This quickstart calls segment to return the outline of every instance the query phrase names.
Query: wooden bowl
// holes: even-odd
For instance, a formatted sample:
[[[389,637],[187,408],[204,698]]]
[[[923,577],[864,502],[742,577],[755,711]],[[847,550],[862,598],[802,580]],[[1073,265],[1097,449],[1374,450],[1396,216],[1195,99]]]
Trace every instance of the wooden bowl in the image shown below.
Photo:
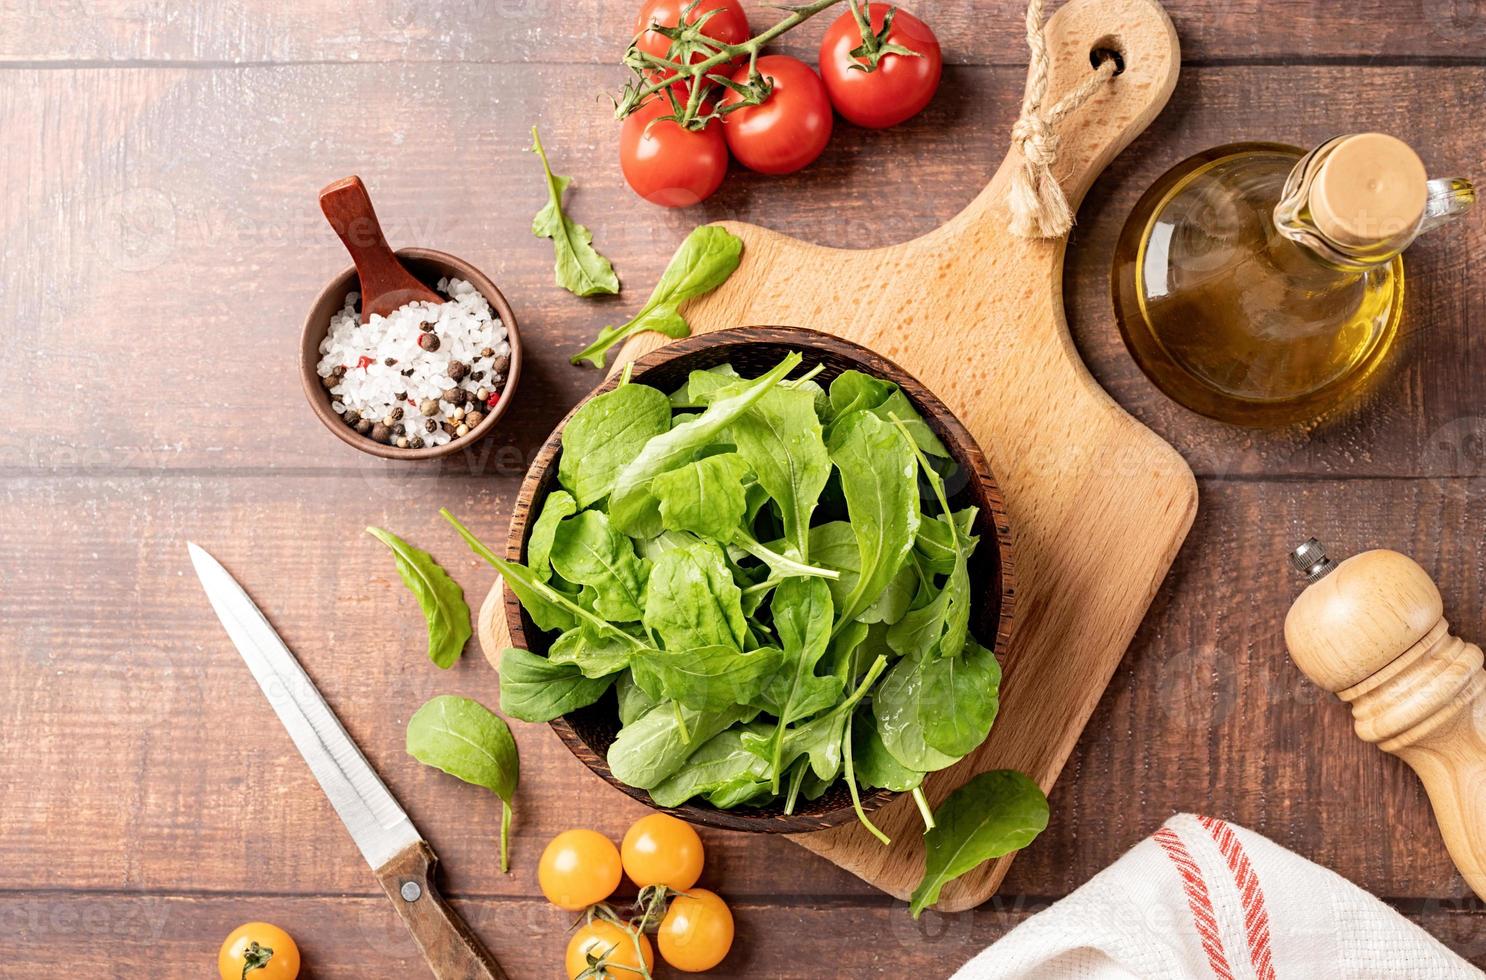
[[[321,355],[319,348],[327,334],[332,316],[343,308],[346,295],[360,287],[355,265],[343,269],[318,295],[307,314],[302,331],[299,365],[303,389],[313,412],[337,438],[360,451],[388,459],[421,460],[441,457],[468,447],[491,432],[508,407],[518,383],[522,361],[519,331],[509,304],[491,280],[467,261],[437,250],[415,247],[396,250],[397,255],[412,274],[432,289],[442,277],[456,277],[470,282],[484,297],[505,326],[510,349],[510,362],[501,396],[474,430],[441,446],[406,449],[378,442],[353,430],[331,407],[332,398],[322,384],[316,368]]]
[[[805,355],[797,375],[820,363],[825,366],[816,379],[825,384],[846,370],[855,369],[897,383],[951,453],[960,472],[946,481],[953,509],[975,504],[979,511],[972,531],[981,538],[970,565],[973,594],[971,633],[998,653],[1004,653],[1012,625],[1015,589],[1009,525],[1002,495],[977,444],[939,399],[896,364],[856,344],[812,330],[780,327],[745,327],[709,333],[670,343],[635,361],[630,380],[670,391],[684,383],[690,372],[729,362],[745,376],[757,375],[777,364],[791,350]],[[798,833],[823,829],[854,818],[847,787],[840,781],[816,801],[798,801],[795,813],[784,815],[782,802],[725,811],[700,802],[665,810],[693,823],[740,831]],[[611,774],[605,756],[619,729],[616,700],[612,690],[597,703],[550,722],[566,746],[595,773],[628,795],[655,808],[646,791],[625,785]],[[506,552],[509,559],[523,562],[529,529],[557,473],[562,431],[574,412],[590,399],[618,386],[617,373],[599,386],[565,417],[541,448],[524,481],[515,506]],[[544,654],[555,635],[540,632],[508,588],[505,592],[505,614],[514,645]],[[869,813],[897,795],[884,789],[864,793],[861,804]]]

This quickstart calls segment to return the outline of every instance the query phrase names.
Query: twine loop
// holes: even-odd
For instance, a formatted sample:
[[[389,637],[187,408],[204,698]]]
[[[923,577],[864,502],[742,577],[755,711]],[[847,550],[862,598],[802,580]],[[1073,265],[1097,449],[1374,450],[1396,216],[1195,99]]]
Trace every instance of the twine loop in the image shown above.
[[[1062,119],[1083,104],[1117,73],[1117,65],[1113,59],[1106,59],[1076,87],[1050,108],[1043,110],[1050,66],[1044,29],[1043,0],[1029,0],[1026,19],[1026,33],[1030,54],[1026,87],[1020,116],[1012,128],[1012,142],[1022,156],[1021,166],[1013,173],[1008,195],[1012,232],[1024,238],[1052,238],[1066,235],[1073,223],[1073,213],[1052,169],[1057,157],[1060,140],[1055,128]]]

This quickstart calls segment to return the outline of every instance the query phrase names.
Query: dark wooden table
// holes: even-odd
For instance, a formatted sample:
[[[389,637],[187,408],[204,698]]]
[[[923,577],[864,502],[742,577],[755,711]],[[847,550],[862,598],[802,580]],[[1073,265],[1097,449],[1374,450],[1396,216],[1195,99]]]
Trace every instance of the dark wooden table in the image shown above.
[[[673,213],[643,205],[622,184],[604,94],[623,78],[615,63],[637,3],[612,0],[422,0],[67,3],[0,4],[0,379],[14,414],[0,432],[0,924],[0,976],[203,977],[232,925],[267,918],[294,932],[316,978],[419,977],[417,952],[209,610],[185,557],[188,537],[215,552],[256,595],[377,768],[446,861],[454,901],[517,977],[556,976],[569,918],[541,900],[533,876],[539,848],[560,828],[585,824],[617,836],[643,810],[587,773],[545,727],[516,725],[524,765],[510,876],[496,869],[497,806],[489,795],[413,763],[402,750],[405,720],[430,695],[452,691],[496,703],[495,676],[474,648],[448,673],[424,660],[421,616],[365,524],[385,525],[434,551],[477,599],[492,580],[435,515],[445,505],[498,539],[523,469],[552,424],[598,377],[565,361],[598,327],[636,308],[681,236],[699,221],[738,216],[834,245],[871,246],[928,231],[966,204],[1001,157],[1021,94],[1025,59],[1019,1],[921,0],[911,5],[939,31],[949,64],[939,96],[918,120],[881,134],[841,125],[823,159],[801,175],[773,180],[740,172],[704,207]],[[1440,580],[1453,621],[1467,637],[1486,634],[1486,415],[1482,214],[1421,241],[1410,253],[1406,350],[1374,406],[1317,431],[1245,432],[1204,421],[1168,403],[1131,364],[1112,322],[1106,279],[1114,237],[1138,194],[1186,153],[1244,137],[1312,144],[1334,133],[1380,128],[1413,142],[1436,174],[1486,175],[1486,7],[1475,0],[1358,0],[1354,3],[1170,0],[1186,62],[1172,105],[1093,187],[1069,253],[1066,293],[1075,340],[1094,374],[1125,407],[1181,449],[1202,483],[1196,526],[1052,796],[1052,826],[1016,863],[999,897],[975,912],[911,922],[902,906],[784,840],[710,832],[709,880],[735,904],[740,934],[729,977],[937,976],[1092,876],[1175,811],[1196,810],[1240,822],[1349,877],[1476,962],[1486,962],[1486,915],[1450,865],[1413,775],[1352,735],[1345,708],[1304,683],[1284,651],[1279,624],[1295,589],[1284,554],[1309,532],[1347,551],[1380,544],[1411,552]],[[389,465],[353,453],[320,428],[303,403],[294,363],[300,319],[313,294],[346,260],[314,204],[320,185],[354,171],[367,179],[393,242],[441,247],[472,259],[500,283],[518,313],[529,356],[518,403],[492,439],[439,465]],[[544,193],[527,130],[538,122],[557,171],[578,177],[570,203],[626,282],[620,299],[578,300],[552,285],[551,247],[528,232]],[[813,60],[814,23],[784,46]]]

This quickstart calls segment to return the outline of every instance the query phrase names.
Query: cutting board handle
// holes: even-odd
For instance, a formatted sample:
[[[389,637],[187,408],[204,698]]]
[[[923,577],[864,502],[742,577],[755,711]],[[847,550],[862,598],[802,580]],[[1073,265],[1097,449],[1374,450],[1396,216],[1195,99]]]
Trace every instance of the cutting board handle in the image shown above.
[[[1043,102],[1044,109],[1052,106],[1095,70],[1103,52],[1112,52],[1124,67],[1080,106],[1053,125],[1057,157],[1052,169],[1074,211],[1097,176],[1157,115],[1174,89],[1180,71],[1180,48],[1175,29],[1163,8],[1153,0],[1072,0],[1054,13],[1044,28],[1049,65],[1048,87]],[[1024,163],[1019,149],[1013,145],[992,181],[959,219],[974,222],[992,221],[1005,228],[1011,219],[1006,200],[1012,174]],[[1031,247],[1055,248],[1059,256],[1064,239],[1025,239]]]

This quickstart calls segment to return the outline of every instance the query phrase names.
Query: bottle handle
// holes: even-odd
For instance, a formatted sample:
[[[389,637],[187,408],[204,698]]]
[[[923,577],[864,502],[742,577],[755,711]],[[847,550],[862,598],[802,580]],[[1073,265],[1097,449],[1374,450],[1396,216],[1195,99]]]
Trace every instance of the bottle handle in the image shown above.
[[[1478,196],[1475,186],[1467,178],[1436,178],[1427,182],[1427,195],[1424,215],[1418,229],[1421,234],[1453,220],[1472,208],[1475,204]]]

